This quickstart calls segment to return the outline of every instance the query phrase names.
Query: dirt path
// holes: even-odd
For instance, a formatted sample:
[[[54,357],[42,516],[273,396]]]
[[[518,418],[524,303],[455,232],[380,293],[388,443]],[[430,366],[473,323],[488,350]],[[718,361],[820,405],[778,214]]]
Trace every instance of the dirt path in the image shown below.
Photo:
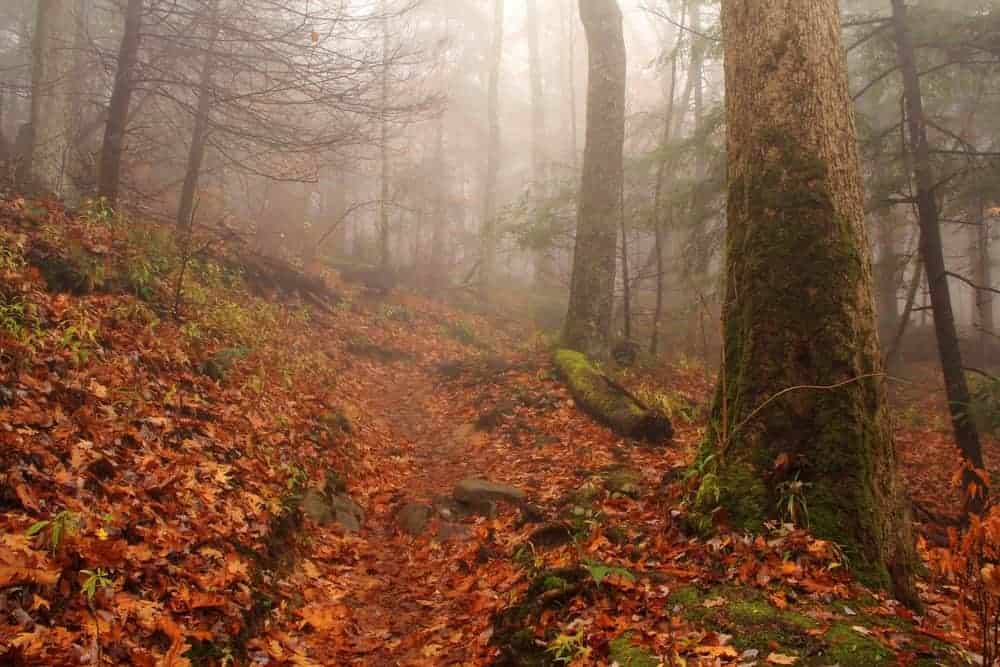
[[[288,585],[302,586],[307,609],[316,609],[285,624],[292,648],[299,643],[319,664],[428,665],[480,663],[487,656],[491,609],[499,606],[500,598],[484,584],[477,569],[495,555],[491,545],[494,529],[512,521],[517,512],[508,507],[503,516],[489,521],[481,517],[447,521],[436,515],[423,535],[415,539],[400,533],[396,512],[407,502],[431,503],[450,494],[456,482],[468,476],[488,474],[498,455],[463,417],[472,405],[443,404],[435,389],[441,379],[428,364],[396,363],[372,368],[373,399],[367,407],[378,419],[372,441],[392,443],[388,448],[374,447],[369,453],[377,479],[356,485],[377,490],[361,500],[368,514],[361,533],[346,537],[337,526],[318,532],[301,570]]]

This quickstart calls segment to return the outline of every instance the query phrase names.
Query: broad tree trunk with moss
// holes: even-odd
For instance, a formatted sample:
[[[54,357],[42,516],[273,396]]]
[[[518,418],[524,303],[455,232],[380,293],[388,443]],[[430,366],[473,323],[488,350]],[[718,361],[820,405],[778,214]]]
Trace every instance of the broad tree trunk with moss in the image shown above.
[[[625,117],[626,57],[623,33],[623,18],[616,0],[580,0],[580,13],[586,32],[589,54],[589,67],[586,139],[578,213],[569,305],[564,332],[564,345],[595,358],[603,358],[608,354],[616,267],[617,230],[620,212],[620,198],[623,179],[623,152]]]
[[[870,250],[864,221],[863,192],[837,0],[788,3],[783,0],[727,0],[722,6],[726,74],[728,166],[727,282],[724,306],[724,358],[705,457],[711,453],[698,497],[702,509],[722,508],[721,517],[740,529],[759,530],[790,498],[804,512],[814,533],[843,547],[858,575],[868,584],[891,587],[902,600],[916,602],[913,585],[915,554],[906,498],[898,476],[875,321]]]

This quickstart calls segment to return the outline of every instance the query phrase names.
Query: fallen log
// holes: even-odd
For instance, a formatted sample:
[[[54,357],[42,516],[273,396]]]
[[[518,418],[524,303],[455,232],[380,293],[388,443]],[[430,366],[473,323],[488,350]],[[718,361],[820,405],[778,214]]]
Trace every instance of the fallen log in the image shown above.
[[[630,392],[605,374],[584,355],[578,352],[566,349],[558,349],[553,358],[559,374],[565,381],[575,401],[589,414],[621,435],[653,442],[669,441],[673,434],[672,424],[667,416],[649,407]]]

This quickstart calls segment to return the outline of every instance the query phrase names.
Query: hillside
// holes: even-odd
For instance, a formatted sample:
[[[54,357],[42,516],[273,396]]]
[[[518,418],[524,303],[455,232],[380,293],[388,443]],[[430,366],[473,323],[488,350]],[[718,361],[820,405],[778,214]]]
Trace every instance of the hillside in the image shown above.
[[[967,664],[967,651],[978,650],[952,582],[927,578],[920,584],[926,610],[916,614],[853,581],[842,552],[790,524],[774,524],[765,536],[697,535],[686,520],[691,472],[713,380],[697,366],[683,364],[621,373],[633,392],[671,415],[673,441],[652,446],[619,439],[579,410],[554,372],[546,339],[522,323],[399,290],[387,294],[329,276],[329,289],[320,300],[306,289],[283,291],[240,268],[226,243],[203,238],[179,248],[168,230],[123,220],[93,206],[76,215],[44,202],[9,199],[0,202],[0,549],[0,663],[18,665],[130,664],[135,665],[446,665],[450,664],[789,665]],[[950,447],[930,423],[901,434],[911,487],[928,497],[925,473]]]

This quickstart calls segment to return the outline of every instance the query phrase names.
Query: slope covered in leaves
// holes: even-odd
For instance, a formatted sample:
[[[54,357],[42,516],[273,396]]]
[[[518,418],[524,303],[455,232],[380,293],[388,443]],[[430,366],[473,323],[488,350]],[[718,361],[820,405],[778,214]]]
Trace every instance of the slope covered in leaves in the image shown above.
[[[641,399],[671,414],[676,432],[672,442],[646,447],[616,437],[580,412],[553,373],[545,346],[527,330],[404,293],[386,297],[343,284],[336,307],[311,307],[286,294],[281,305],[250,294],[253,282],[225,262],[225,249],[207,242],[190,258],[161,229],[116,221],[96,210],[68,216],[57,207],[17,199],[0,202],[0,473],[0,661],[13,664],[209,665],[238,663],[315,665],[656,664],[963,664],[961,648],[975,649],[956,591],[928,580],[922,586],[928,608],[920,617],[852,582],[838,548],[778,522],[767,535],[700,537],[687,532],[684,500],[691,486],[689,467],[700,439],[711,380],[697,367],[672,366],[620,377]],[[526,492],[526,503],[456,504],[455,485],[470,478],[488,479]],[[359,511],[352,519],[322,521],[306,499],[323,497]]]

